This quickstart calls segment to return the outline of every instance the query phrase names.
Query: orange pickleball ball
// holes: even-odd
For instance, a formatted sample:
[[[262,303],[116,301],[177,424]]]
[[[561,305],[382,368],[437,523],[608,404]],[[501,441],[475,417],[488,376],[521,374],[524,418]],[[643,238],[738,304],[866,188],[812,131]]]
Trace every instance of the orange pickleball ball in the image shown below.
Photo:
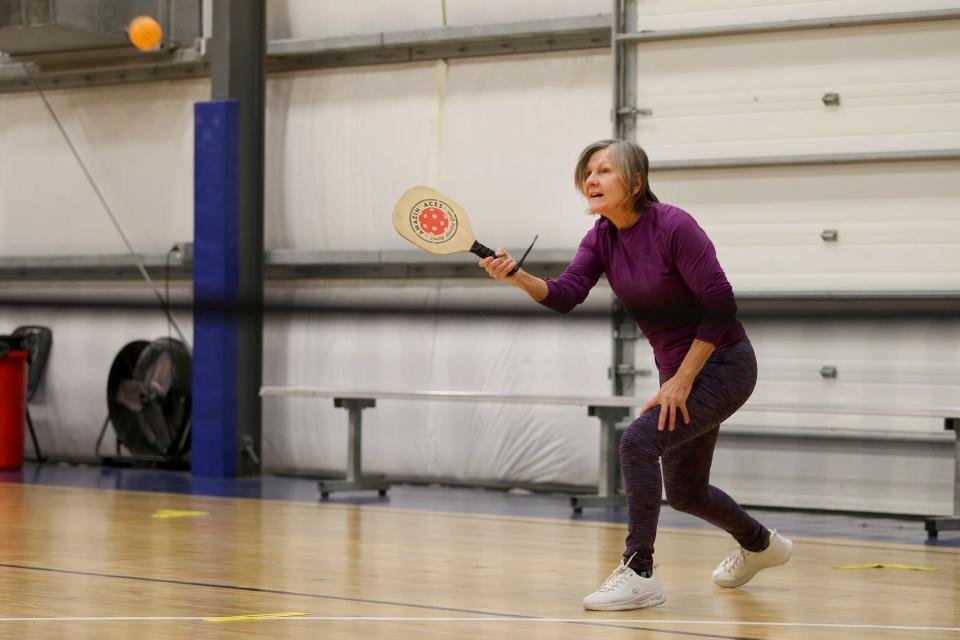
[[[133,45],[142,51],[152,51],[158,49],[162,43],[163,37],[162,29],[157,21],[153,18],[149,16],[138,16],[129,22],[128,31],[128,37]]]

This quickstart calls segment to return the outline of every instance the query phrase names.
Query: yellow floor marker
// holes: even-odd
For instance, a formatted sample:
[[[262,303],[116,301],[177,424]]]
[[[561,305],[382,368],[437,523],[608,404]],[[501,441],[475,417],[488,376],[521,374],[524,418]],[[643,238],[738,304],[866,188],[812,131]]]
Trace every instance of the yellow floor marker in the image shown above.
[[[309,613],[301,612],[283,612],[279,613],[257,614],[225,617],[205,618],[204,622],[214,622],[218,623],[223,622],[251,621],[264,619],[290,617],[305,616],[311,615]]]
[[[861,565],[854,565],[834,566],[833,569],[844,570],[882,569],[893,569],[914,571],[927,572],[936,572],[940,569],[928,567],[913,566],[891,563],[869,563]]]
[[[175,518],[192,517],[205,516],[209,515],[209,512],[201,511],[180,510],[168,509],[161,509],[152,514],[152,518],[157,519],[164,519]]]

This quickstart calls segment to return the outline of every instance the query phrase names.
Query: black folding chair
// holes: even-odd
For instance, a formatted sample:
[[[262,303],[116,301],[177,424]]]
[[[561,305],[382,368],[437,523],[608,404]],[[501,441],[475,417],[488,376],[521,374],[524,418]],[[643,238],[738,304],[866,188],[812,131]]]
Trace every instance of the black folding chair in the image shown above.
[[[40,326],[23,326],[15,329],[11,336],[22,338],[24,347],[29,355],[29,362],[27,388],[27,397],[28,403],[32,400],[43,378],[52,345],[52,332],[49,328]],[[28,404],[26,412],[26,419],[32,441],[38,461],[43,463],[46,459],[42,454],[31,418]]]

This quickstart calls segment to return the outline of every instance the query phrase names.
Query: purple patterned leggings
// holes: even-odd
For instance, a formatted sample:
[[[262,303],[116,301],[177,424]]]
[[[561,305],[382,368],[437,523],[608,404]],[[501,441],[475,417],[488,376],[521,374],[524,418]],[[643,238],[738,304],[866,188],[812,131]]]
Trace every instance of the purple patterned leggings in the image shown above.
[[[678,414],[675,431],[657,431],[660,406],[648,411],[628,426],[621,439],[620,458],[624,479],[628,514],[628,531],[624,561],[636,554],[630,565],[636,571],[650,570],[653,566],[654,543],[661,502],[661,487],[665,488],[668,503],[675,509],[695,515],[728,532],[747,550],[758,551],[765,545],[769,532],[723,491],[708,483],[713,454],[721,423],[736,411],[751,395],[757,380],[757,363],[751,343],[746,339],[714,352],[695,380],[687,404],[691,421],[686,425]],[[661,375],[661,385],[667,379]]]

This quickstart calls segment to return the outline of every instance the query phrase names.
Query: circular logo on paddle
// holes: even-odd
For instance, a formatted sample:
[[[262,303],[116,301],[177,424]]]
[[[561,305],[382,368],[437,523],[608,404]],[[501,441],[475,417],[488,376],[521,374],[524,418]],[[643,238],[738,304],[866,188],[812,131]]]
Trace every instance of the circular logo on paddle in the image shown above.
[[[457,232],[458,224],[456,215],[448,204],[441,200],[433,199],[426,199],[415,204],[410,212],[410,225],[419,238],[431,243],[438,244],[450,240]]]

